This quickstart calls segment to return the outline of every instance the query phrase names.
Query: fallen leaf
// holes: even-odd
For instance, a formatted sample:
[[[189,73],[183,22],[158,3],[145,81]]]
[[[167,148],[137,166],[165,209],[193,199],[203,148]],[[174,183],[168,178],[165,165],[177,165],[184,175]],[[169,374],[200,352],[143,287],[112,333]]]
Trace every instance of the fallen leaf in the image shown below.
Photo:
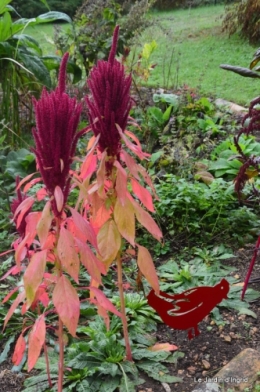
[[[208,370],[209,369],[211,365],[210,364],[207,360],[203,359],[202,358],[202,362],[204,369]]]

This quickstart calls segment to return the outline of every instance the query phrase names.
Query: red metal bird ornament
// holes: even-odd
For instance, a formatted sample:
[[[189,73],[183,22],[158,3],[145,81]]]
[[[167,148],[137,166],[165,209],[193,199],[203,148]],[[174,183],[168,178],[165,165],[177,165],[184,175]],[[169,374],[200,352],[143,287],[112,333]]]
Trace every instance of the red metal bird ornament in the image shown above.
[[[154,308],[161,318],[164,323],[174,329],[184,330],[188,329],[188,338],[191,339],[195,336],[199,336],[200,332],[198,328],[198,323],[204,319],[214,308],[218,304],[224,299],[227,299],[227,295],[229,291],[229,284],[226,279],[222,279],[219,283],[212,287],[210,286],[205,286],[197,287],[187,290],[180,294],[172,295],[162,292],[161,291],[158,297],[152,289],[147,297],[149,305]]]

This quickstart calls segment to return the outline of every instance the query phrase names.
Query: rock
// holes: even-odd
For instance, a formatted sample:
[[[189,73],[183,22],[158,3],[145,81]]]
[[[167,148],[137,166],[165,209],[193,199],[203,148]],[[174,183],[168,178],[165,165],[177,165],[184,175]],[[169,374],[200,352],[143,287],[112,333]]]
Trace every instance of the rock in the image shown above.
[[[224,335],[224,341],[228,343],[231,343],[231,336],[227,335]]]
[[[214,376],[218,381],[218,383],[223,383],[228,388],[236,387],[238,391],[242,391],[254,383],[258,377],[257,373],[259,372],[260,366],[260,353],[254,349],[248,348],[239,353],[236,357],[225,366]]]
[[[210,364],[207,360],[203,359],[202,360],[202,364],[204,368],[204,369],[208,370],[210,368]]]
[[[206,382],[206,383],[197,384],[199,385],[191,392],[219,392],[221,391],[217,383]]]
[[[247,110],[246,108],[231,102],[221,99],[216,99],[215,101],[215,105],[219,107],[226,107],[232,111],[233,112],[237,113],[246,112]]]

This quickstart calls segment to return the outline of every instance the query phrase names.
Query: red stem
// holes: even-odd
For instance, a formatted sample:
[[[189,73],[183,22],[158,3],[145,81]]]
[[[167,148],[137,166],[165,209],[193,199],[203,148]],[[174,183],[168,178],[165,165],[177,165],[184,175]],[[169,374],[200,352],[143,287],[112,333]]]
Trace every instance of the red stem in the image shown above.
[[[254,250],[253,254],[248,271],[245,279],[243,288],[241,296],[242,301],[244,298],[244,297],[248,284],[253,268],[255,263],[258,252],[260,245],[260,236],[259,236]]]
[[[47,349],[46,342],[44,342],[44,351],[46,366],[47,375],[48,377],[49,387],[52,388],[52,383],[50,375],[50,371],[49,362]]]
[[[119,254],[118,254],[117,259],[117,266],[118,284],[120,299],[121,310],[123,327],[124,338],[126,347],[126,359],[129,361],[133,361],[132,356],[131,348],[130,345],[128,331],[127,322],[125,310],[124,291],[123,291],[122,270],[122,261]]]

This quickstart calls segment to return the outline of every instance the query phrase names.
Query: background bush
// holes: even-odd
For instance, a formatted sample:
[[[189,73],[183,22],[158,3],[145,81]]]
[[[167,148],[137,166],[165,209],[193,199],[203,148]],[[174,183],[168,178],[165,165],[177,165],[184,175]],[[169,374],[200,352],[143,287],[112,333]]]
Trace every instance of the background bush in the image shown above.
[[[223,30],[228,32],[230,36],[236,32],[240,32],[241,36],[249,40],[250,43],[258,43],[260,38],[260,1],[252,0],[248,0],[244,1],[238,1],[226,7],[225,15],[223,21]]]
[[[47,12],[46,6],[39,0],[26,0],[28,1],[20,0],[13,0],[12,5],[15,9],[22,17],[27,18],[36,17],[34,16],[39,14]],[[48,0],[47,2],[49,6],[51,11],[58,11],[63,12],[67,14],[71,17],[73,17],[78,7],[82,4],[83,0]]]

